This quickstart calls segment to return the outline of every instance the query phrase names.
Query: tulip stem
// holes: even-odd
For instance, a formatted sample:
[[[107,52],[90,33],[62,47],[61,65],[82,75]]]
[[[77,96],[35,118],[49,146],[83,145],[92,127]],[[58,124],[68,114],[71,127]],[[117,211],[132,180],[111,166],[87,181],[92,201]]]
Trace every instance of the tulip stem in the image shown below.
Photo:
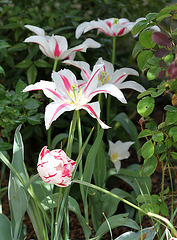
[[[115,58],[116,48],[116,36],[113,37],[113,42],[112,55],[112,64],[114,67],[115,62]]]
[[[113,39],[112,55],[112,64],[114,68],[115,62],[116,48],[116,36],[114,36]],[[108,93],[107,104],[107,123],[109,126],[110,122],[110,111],[111,101],[111,97]]]
[[[52,130],[52,126],[50,126],[49,130],[48,128],[47,137],[47,144],[49,149],[52,150],[50,149],[51,147],[51,142]],[[58,60],[59,59],[55,59],[53,67],[53,71],[56,71]]]

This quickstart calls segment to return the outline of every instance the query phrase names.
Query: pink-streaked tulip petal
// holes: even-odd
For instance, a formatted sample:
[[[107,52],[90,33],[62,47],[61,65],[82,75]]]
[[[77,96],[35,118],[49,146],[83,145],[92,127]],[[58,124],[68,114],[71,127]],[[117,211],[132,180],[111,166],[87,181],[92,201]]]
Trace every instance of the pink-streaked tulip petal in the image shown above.
[[[62,59],[62,57],[61,57],[63,52],[65,52],[68,48],[68,44],[66,38],[62,36],[53,35],[50,39],[49,41],[49,45],[51,49],[51,51],[54,55],[54,57],[58,59]]]
[[[105,84],[95,89],[95,91],[92,91],[88,97],[90,99],[91,99],[96,95],[99,93],[104,93],[109,94],[115,97],[120,101],[123,103],[127,103],[127,102],[123,94],[120,90],[120,89],[115,86],[116,85],[111,84],[107,83],[109,84]]]
[[[39,175],[43,181],[50,184],[54,184],[57,186],[62,187],[66,187],[70,185],[71,183],[72,172],[73,172],[76,165],[76,162],[69,158],[63,150],[59,149],[51,150],[53,151],[48,150],[46,146],[41,150],[41,152],[39,155],[38,161],[37,168]]]
[[[72,85],[73,86],[75,86],[77,93],[78,84],[75,75],[68,69],[64,69],[57,72],[53,71],[52,74],[52,79],[53,79],[57,89],[58,89],[58,92],[63,95],[67,100],[68,97],[68,101],[70,99],[68,93],[73,93]]]
[[[32,36],[27,38],[23,41],[26,42],[31,42],[39,44],[40,46],[41,51],[47,56],[49,56],[47,57],[53,56],[53,52],[51,50],[49,46],[49,44],[45,37],[41,36]]]
[[[116,85],[117,86],[125,80],[128,75],[139,76],[139,73],[135,70],[131,68],[122,68],[120,69],[115,71],[113,75],[112,74],[111,83],[112,83]]]
[[[79,24],[77,28],[76,27],[75,36],[77,40],[88,26],[89,26],[90,22],[84,22],[80,24]]]
[[[143,86],[138,83],[134,81],[126,81],[122,83],[121,83],[119,87],[121,89],[132,89],[137,91],[141,93],[142,92],[146,91],[146,90]]]
[[[67,111],[71,111],[75,109],[74,105],[72,105],[65,103],[55,102],[53,102],[51,103],[46,106],[45,113],[45,126],[47,130],[48,130],[52,123],[54,121],[62,114]]]
[[[100,117],[100,107],[99,102],[96,102],[92,103],[86,104],[82,106],[82,109],[85,109],[90,115],[91,116],[94,118],[96,118],[100,125],[103,129],[108,129],[111,127],[105,124],[105,123],[101,121],[99,117]]]
[[[98,84],[98,76],[103,66],[100,64],[96,65],[95,65],[92,72],[90,77],[85,87],[84,88],[83,92],[85,95],[89,95],[92,91],[96,89]]]
[[[107,61],[102,59],[102,57],[100,57],[96,63],[97,64],[102,64],[103,65],[103,69],[107,76],[108,75],[113,75],[114,71],[114,69],[113,64]]]
[[[107,35],[110,36],[112,36],[112,32],[110,28],[105,22],[101,20],[97,21],[94,20],[90,22],[90,26],[89,24],[85,30],[84,29],[84,33],[85,33],[91,30],[96,29],[100,30],[101,31]]]
[[[36,26],[30,25],[24,25],[26,28],[33,32],[37,35],[41,36],[45,36],[45,31],[41,28]]]
[[[82,78],[86,81],[88,81],[88,80],[90,77],[91,73],[90,66],[87,62],[81,61],[66,60],[64,61],[63,62],[63,63],[71,65],[76,67],[80,69],[81,70],[81,74]]]

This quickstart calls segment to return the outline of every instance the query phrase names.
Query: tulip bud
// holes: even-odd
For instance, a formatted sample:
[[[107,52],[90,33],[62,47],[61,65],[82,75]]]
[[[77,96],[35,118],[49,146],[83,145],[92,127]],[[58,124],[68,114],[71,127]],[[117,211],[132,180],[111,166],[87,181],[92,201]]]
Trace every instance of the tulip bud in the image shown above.
[[[72,173],[75,167],[76,162],[70,159],[63,150],[59,149],[56,149],[51,151],[47,149],[47,146],[44,146],[39,155],[38,161],[37,168],[39,175],[43,181],[47,183],[54,184],[60,187],[65,187],[71,184],[71,181]]]

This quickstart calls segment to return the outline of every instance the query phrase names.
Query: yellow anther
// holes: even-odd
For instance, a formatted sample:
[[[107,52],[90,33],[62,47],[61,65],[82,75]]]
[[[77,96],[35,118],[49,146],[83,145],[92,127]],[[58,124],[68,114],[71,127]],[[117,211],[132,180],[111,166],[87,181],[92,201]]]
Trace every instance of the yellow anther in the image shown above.
[[[112,25],[116,24],[120,21],[119,20],[118,18],[114,18],[113,24]]]
[[[118,157],[118,154],[117,153],[113,153],[111,156],[112,161],[115,162],[115,161]]]

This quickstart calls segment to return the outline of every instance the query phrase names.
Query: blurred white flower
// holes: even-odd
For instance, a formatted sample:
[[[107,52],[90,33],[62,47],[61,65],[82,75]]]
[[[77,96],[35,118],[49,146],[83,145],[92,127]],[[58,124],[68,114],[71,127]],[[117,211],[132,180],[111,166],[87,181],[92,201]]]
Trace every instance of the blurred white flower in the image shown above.
[[[135,143],[130,141],[126,142],[123,142],[119,140],[115,143],[114,143],[110,141],[109,142],[109,150],[108,155],[110,156],[111,160],[114,164],[117,172],[119,172],[121,166],[121,162],[120,162],[121,160],[129,158],[130,154],[128,150],[129,150],[130,146],[134,144]]]

